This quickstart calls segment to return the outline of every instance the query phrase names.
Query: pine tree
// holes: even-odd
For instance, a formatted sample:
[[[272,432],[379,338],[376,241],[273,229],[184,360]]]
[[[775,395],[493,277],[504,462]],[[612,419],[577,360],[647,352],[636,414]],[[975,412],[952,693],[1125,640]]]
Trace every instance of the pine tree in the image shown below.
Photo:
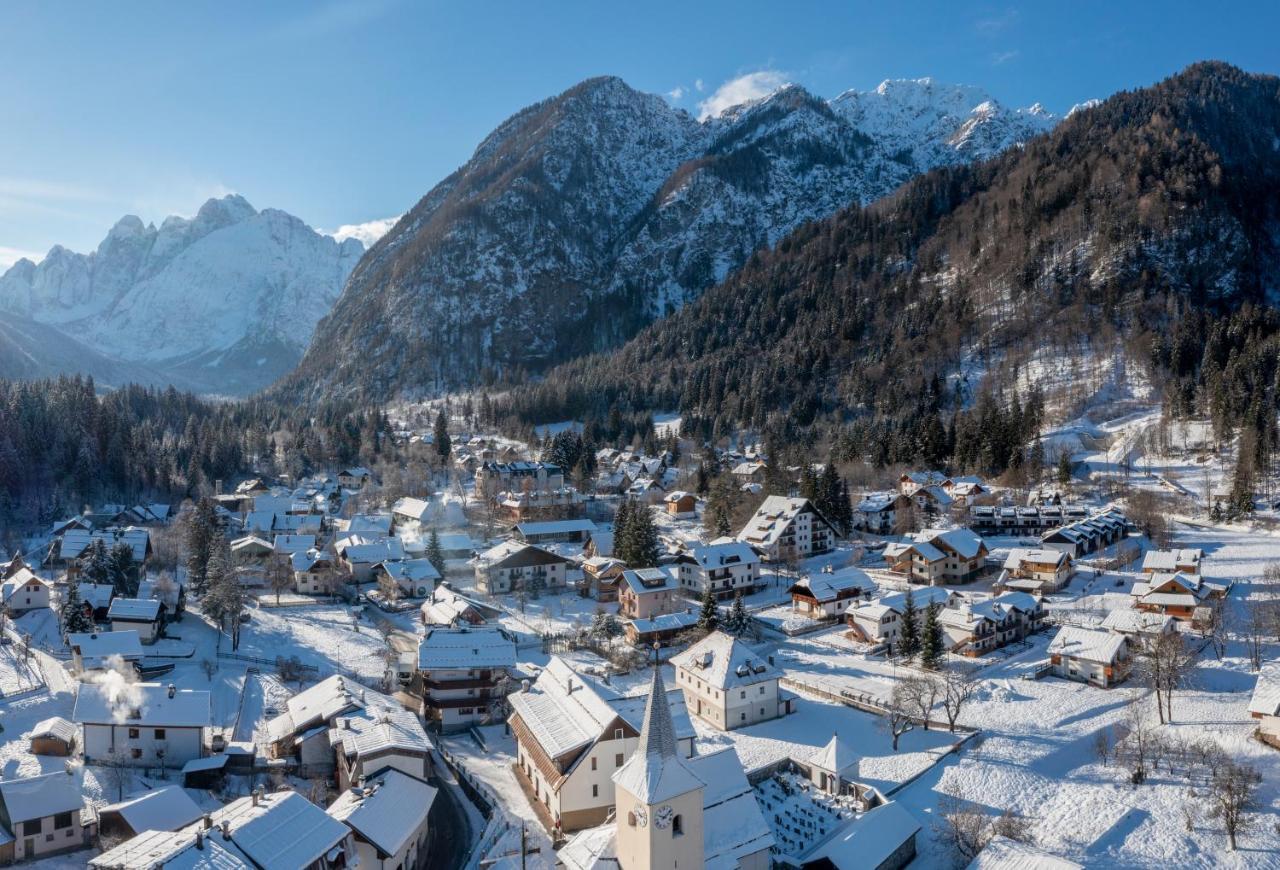
[[[435,421],[433,434],[435,450],[442,466],[447,463],[452,451],[452,445],[448,430],[448,421],[443,407],[439,412]]]
[[[208,589],[208,569],[218,528],[214,502],[207,498],[201,498],[187,519],[186,534],[188,583],[193,592],[198,595],[203,595]]]
[[[99,585],[113,585],[113,575],[111,557],[104,541],[99,538],[94,538],[80,558],[82,566],[81,573],[87,581]]]
[[[918,621],[918,613],[915,605],[913,591],[908,587],[904,602],[903,621],[899,639],[899,654],[907,658],[913,657],[920,651],[921,643]]]
[[[1057,479],[1058,483],[1061,487],[1065,487],[1070,483],[1072,471],[1072,466],[1070,454],[1064,450],[1059,456],[1057,467]]]
[[[627,554],[624,559],[630,568],[649,568],[657,566],[660,555],[660,544],[656,527],[653,522],[651,509],[645,504],[636,504],[631,512],[626,536]]]
[[[71,580],[67,585],[67,591],[61,603],[60,614],[64,634],[92,632],[94,628],[93,621],[84,611],[84,602],[80,595],[77,582]]]
[[[433,528],[430,534],[426,550],[426,558],[443,578],[446,566],[440,539],[437,530]]]
[[[935,603],[927,608],[924,622],[921,653],[921,663],[926,669],[937,670],[942,664],[944,653],[943,636],[938,614],[939,608]]]
[[[716,600],[712,590],[709,585],[703,595],[698,625],[699,629],[709,634],[719,628],[720,622]]]
[[[214,546],[207,568],[208,590],[202,602],[203,611],[223,629],[231,634],[233,651],[238,648],[240,632],[240,619],[245,607],[244,595],[233,568],[228,544],[223,540]]]
[[[138,571],[134,560],[132,547],[128,543],[121,541],[114,546],[110,552],[110,565],[111,581],[117,595],[130,598],[136,596],[138,589]]]
[[[750,617],[745,607],[741,590],[735,594],[734,602],[725,622],[725,627],[728,632],[736,637],[741,637],[749,631],[751,624]]]

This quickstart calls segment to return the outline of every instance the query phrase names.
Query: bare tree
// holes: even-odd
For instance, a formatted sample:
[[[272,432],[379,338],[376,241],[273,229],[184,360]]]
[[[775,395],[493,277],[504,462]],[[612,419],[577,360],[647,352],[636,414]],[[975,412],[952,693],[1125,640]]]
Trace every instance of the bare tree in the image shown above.
[[[120,748],[116,748],[103,757],[96,760],[97,765],[102,768],[104,784],[116,791],[116,802],[123,800],[123,796],[126,790],[132,783],[134,775],[131,759]]]
[[[930,676],[912,676],[901,679],[897,685],[901,689],[904,698],[914,715],[922,722],[925,731],[929,730],[929,719],[933,709],[943,692],[943,684],[938,680]]]
[[[1095,732],[1092,739],[1093,746],[1095,754],[1100,761],[1106,766],[1112,754],[1112,737],[1110,727],[1102,727]]]
[[[200,666],[210,683],[218,668],[216,660],[209,658],[201,659]]]
[[[290,555],[282,553],[274,553],[267,562],[266,577],[269,587],[275,594],[277,607],[280,603],[281,593],[292,588],[294,581],[293,570]]]
[[[1243,621],[1243,635],[1252,670],[1256,672],[1260,670],[1263,658],[1263,644],[1269,631],[1272,614],[1271,602],[1257,599],[1249,599],[1245,601],[1246,611]]]
[[[1208,797],[1210,803],[1208,817],[1221,820],[1228,839],[1230,851],[1235,851],[1237,847],[1237,836],[1248,831],[1256,820],[1249,814],[1258,807],[1257,789],[1263,777],[1254,768],[1230,760],[1220,767],[1211,780]]]
[[[904,680],[895,684],[888,705],[885,720],[892,737],[892,747],[895,752],[898,750],[900,737],[915,727],[914,718],[916,703],[909,688],[903,685],[908,681]]]
[[[943,684],[942,703],[949,727],[949,731],[954,732],[960,715],[964,706],[971,698],[978,687],[978,682],[972,673],[965,669],[953,667],[945,672],[942,678]]]
[[[939,800],[939,823],[935,823],[935,829],[941,841],[949,847],[962,864],[969,864],[995,836],[1001,836],[1021,842],[1031,842],[1030,821],[1008,810],[994,818],[975,808],[967,807],[964,802],[954,796],[946,795]]]
[[[1130,768],[1130,781],[1135,784],[1141,784],[1147,778],[1147,765],[1151,751],[1151,744],[1155,738],[1155,732],[1141,695],[1131,699],[1128,704],[1125,721],[1127,732],[1122,740],[1117,745],[1117,758],[1123,760]]]
[[[1160,724],[1172,721],[1172,698],[1174,691],[1183,685],[1194,663],[1195,654],[1186,644],[1181,632],[1170,632],[1161,635],[1153,641],[1143,646],[1139,653],[1140,668],[1145,681],[1155,692]]]

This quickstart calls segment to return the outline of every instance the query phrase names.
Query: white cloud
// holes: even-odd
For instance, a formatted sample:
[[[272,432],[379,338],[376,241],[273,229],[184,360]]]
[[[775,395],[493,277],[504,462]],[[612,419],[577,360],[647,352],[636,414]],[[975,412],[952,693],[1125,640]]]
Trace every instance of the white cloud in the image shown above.
[[[673,101],[677,101],[681,100],[685,93],[683,86],[677,86],[666,94]]]
[[[698,104],[700,120],[719,115],[728,108],[765,97],[788,83],[783,73],[772,70],[762,70],[743,75],[725,82],[706,99]]]
[[[343,225],[333,231],[321,231],[340,242],[350,238],[354,238],[362,242],[366,248],[370,247],[389,231],[402,216],[397,216],[373,220],[358,224]]]
[[[1009,51],[998,52],[992,56],[992,64],[996,66],[1002,65],[1019,57],[1021,51],[1015,50],[1007,50]]]
[[[42,260],[44,255],[37,252],[24,250],[12,247],[0,246],[0,274],[9,268],[20,259],[28,259],[38,264]]]
[[[705,87],[704,82],[701,78],[697,78],[694,83],[695,90],[698,92],[703,92]]]

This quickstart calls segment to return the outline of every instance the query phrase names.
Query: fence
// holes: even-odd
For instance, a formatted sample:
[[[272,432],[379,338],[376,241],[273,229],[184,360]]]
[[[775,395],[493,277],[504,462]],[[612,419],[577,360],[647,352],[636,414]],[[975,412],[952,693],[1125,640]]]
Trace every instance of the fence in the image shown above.
[[[233,653],[218,651],[217,656],[218,659],[241,661],[265,666],[275,667],[280,663],[281,659],[271,659],[263,657],[253,656],[237,653]],[[299,662],[296,666],[302,670],[318,674],[321,669],[317,666]]]

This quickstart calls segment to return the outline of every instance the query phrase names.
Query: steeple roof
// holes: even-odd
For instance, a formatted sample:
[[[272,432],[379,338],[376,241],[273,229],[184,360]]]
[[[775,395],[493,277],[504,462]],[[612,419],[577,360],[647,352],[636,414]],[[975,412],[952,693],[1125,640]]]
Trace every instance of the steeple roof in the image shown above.
[[[831,740],[822,748],[814,752],[810,759],[810,763],[822,770],[838,775],[848,769],[855,767],[859,761],[859,757],[848,744],[841,740],[837,733],[833,733]]]
[[[651,805],[670,798],[704,788],[705,784],[680,757],[675,730],[668,705],[660,666],[655,666],[637,749],[613,778],[616,784],[646,804]]]

